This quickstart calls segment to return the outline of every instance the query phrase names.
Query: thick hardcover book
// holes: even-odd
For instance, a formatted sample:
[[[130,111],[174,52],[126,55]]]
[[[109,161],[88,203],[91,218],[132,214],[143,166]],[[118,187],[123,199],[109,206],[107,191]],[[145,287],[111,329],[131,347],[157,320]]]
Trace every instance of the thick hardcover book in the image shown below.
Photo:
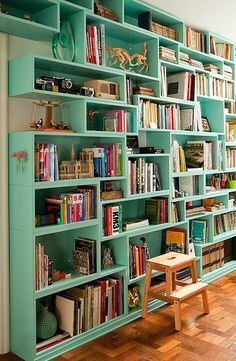
[[[57,319],[58,321],[58,326],[61,330],[66,331],[68,332],[71,337],[74,336],[74,309],[75,301],[71,299],[58,295],[56,295],[55,303],[55,307]]]
[[[144,29],[151,31],[152,27],[152,12],[150,11],[149,11],[139,14],[138,19],[138,26]]]

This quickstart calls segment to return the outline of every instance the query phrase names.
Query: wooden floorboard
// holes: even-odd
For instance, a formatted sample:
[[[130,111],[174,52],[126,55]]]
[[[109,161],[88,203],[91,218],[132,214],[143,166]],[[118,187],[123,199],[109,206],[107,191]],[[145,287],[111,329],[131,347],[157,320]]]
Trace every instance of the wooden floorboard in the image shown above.
[[[178,333],[174,328],[174,313],[173,306],[166,306],[149,314],[145,320],[139,319],[117,330],[54,359],[56,361],[173,361],[236,361],[236,271],[210,284],[208,290],[210,305],[210,315],[203,315],[202,310],[202,301],[200,295],[182,304],[182,330]],[[8,354],[0,356],[0,361],[19,361],[20,359],[12,354]]]

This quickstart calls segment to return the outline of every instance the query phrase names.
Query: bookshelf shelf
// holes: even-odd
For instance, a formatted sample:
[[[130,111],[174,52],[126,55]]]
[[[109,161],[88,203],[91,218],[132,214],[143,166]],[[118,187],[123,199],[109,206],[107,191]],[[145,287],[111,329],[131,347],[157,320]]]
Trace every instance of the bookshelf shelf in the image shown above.
[[[227,149],[236,147],[235,142],[227,142],[225,125],[236,119],[234,98],[236,67],[233,57],[235,45],[230,41],[208,31],[202,32],[206,39],[205,53],[185,46],[185,24],[183,20],[138,0],[101,1],[102,5],[111,9],[117,16],[117,21],[97,15],[94,0],[39,0],[31,1],[3,0],[2,5],[18,9],[18,15],[0,13],[0,31],[32,40],[46,40],[49,47],[52,36],[60,31],[60,24],[68,20],[73,30],[75,46],[75,55],[73,63],[40,55],[40,42],[38,55],[30,54],[30,45],[26,45],[27,51],[21,50],[22,57],[9,60],[9,96],[22,99],[63,102],[63,120],[73,133],[37,131],[12,133],[9,138],[9,154],[23,150],[28,154],[23,172],[17,169],[16,160],[9,156],[11,295],[12,351],[27,361],[46,361],[140,317],[141,306],[129,311],[127,299],[128,288],[138,284],[142,300],[145,274],[130,278],[145,271],[142,267],[135,273],[130,267],[131,257],[129,248],[145,249],[147,244],[151,258],[164,251],[164,237],[168,228],[180,228],[186,235],[185,248],[188,253],[192,223],[206,221],[208,225],[207,243],[195,245],[199,274],[205,281],[211,281],[231,271],[236,269],[236,261],[230,260],[221,267],[203,274],[204,260],[203,251],[221,242],[234,241],[235,230],[223,232],[215,237],[216,219],[228,215],[236,209],[229,198],[236,197],[236,189],[223,188],[206,193],[212,177],[223,179],[225,172],[234,180],[236,167],[227,168]],[[122,310],[120,315],[70,338],[41,352],[36,352],[36,317],[43,299],[47,300],[50,310],[55,313],[55,299],[74,288],[91,289],[90,301],[84,296],[87,307],[94,312],[92,288],[106,279],[110,305],[112,298],[112,287],[109,280],[118,278],[115,288],[120,283],[120,299]],[[172,167],[173,160],[173,145],[175,141],[181,146],[195,142],[211,143],[216,149],[220,159],[191,171],[173,173],[172,169],[189,169]],[[47,145],[53,145],[58,158],[57,166],[71,158],[73,147],[78,160],[84,148],[92,149],[93,155],[92,163],[94,174],[83,172],[76,176],[86,177],[75,179],[69,174],[51,177],[56,181],[47,181]],[[185,72],[204,80],[207,90],[198,89],[199,95],[178,97],[164,96],[163,70],[165,66],[168,75]],[[144,42],[147,46],[147,72],[133,65],[137,58],[123,70],[118,63],[111,66],[111,57],[108,48],[121,48],[134,55],[142,53]],[[119,90],[119,98],[81,96],[79,90],[87,80],[99,80],[117,83]],[[42,76],[70,78],[78,91],[68,93],[35,89],[35,81]],[[88,238],[93,249],[86,252],[86,269],[93,263],[91,274],[74,273],[75,259],[73,255],[78,238]],[[170,122],[159,126],[182,129],[201,129],[201,131],[166,129],[155,128],[155,122],[143,122],[143,105],[150,103],[160,112],[169,112]],[[162,202],[163,207],[157,211],[163,219],[155,217],[155,223],[126,231],[124,227],[131,216],[145,222],[148,202]],[[71,202],[73,194],[79,194],[83,188],[84,206],[89,219],[78,222],[79,217],[72,223],[60,224],[68,217],[76,216],[77,205]],[[55,281],[50,286],[41,278],[49,272],[41,258],[46,261],[50,259],[56,270],[71,273],[71,278]],[[225,207],[216,211],[208,211],[188,217],[189,206],[202,206],[204,202],[222,203]],[[139,147],[153,148],[153,153],[129,153],[129,141],[138,137]],[[48,216],[54,208],[54,224],[35,227],[35,218]],[[211,37],[224,48],[227,59],[211,53]],[[188,196],[189,192],[179,188],[190,179],[197,183],[196,189]],[[225,93],[229,98],[214,96],[222,93],[214,91],[217,83],[229,88]],[[113,259],[112,267],[106,268],[104,257],[104,250],[111,252]],[[150,23],[147,28],[141,28],[143,13],[148,13]],[[163,306],[164,302],[150,301],[149,312]],[[107,45],[101,63],[99,39]],[[192,117],[191,126],[182,125],[184,114]],[[35,22],[23,19],[24,13],[35,14]],[[38,160],[37,145],[44,149],[43,159]],[[44,168],[40,179],[36,169],[41,161]],[[119,198],[112,199],[111,191],[118,191]],[[163,55],[163,47],[172,54],[169,58]],[[96,55],[99,59],[96,64],[90,63]],[[178,198],[172,198],[174,192],[183,196]],[[174,118],[178,112],[179,121],[178,126]],[[52,199],[59,201],[53,209]],[[164,153],[155,153],[155,148],[161,149]],[[104,312],[109,320],[108,307]],[[188,83],[188,93],[192,93],[192,89]],[[193,61],[185,62],[187,55]],[[15,211],[21,203],[21,212]],[[156,116],[149,108],[152,119]],[[23,332],[18,325],[25,325]],[[226,109],[235,113],[226,113]]]

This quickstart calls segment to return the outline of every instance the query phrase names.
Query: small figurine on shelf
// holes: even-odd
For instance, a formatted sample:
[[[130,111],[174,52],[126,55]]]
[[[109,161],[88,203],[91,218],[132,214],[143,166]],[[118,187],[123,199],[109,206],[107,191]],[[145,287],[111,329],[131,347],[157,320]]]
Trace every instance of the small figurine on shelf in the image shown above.
[[[114,263],[112,255],[112,251],[111,248],[107,247],[104,247],[102,250],[102,269],[108,269],[112,267]]]
[[[140,302],[139,287],[138,285],[134,285],[134,286],[129,288],[128,291],[128,308],[131,309],[137,308]]]
[[[30,123],[30,127],[36,130],[54,132],[52,131],[59,132],[61,131],[66,132],[72,132],[64,122],[61,118],[57,123],[54,119],[54,111],[57,107],[58,108],[60,113],[60,118],[62,114],[62,103],[60,102],[44,101],[40,100],[39,102],[33,102],[32,113],[32,119]],[[41,112],[38,110],[42,107],[45,111],[45,113],[43,117],[41,113]],[[36,119],[39,118],[39,120]],[[42,119],[45,118],[45,120]]]
[[[94,7],[95,14],[96,14],[109,19],[111,20],[118,21],[118,17],[114,12],[113,10],[109,8],[102,5],[100,0],[95,0]]]
[[[92,178],[94,177],[94,173],[93,152],[91,151],[81,151],[80,153],[79,160],[76,159],[74,150],[74,146],[72,144],[69,160],[61,161],[60,165],[59,166],[59,174],[60,180],[72,179],[85,178]]]
[[[111,48],[107,46],[106,47],[107,50],[110,54],[111,60],[113,60],[110,65],[111,67],[117,64],[118,63],[120,68],[123,70],[128,71],[133,71],[134,66],[135,67],[139,67],[139,72],[140,74],[143,70],[147,74],[149,68],[147,60],[147,46],[146,41],[143,45],[142,54],[136,53],[132,55],[130,55],[128,51],[126,49],[120,48]],[[136,58],[136,62],[135,64],[131,61],[135,60]],[[126,67],[129,66],[129,68]]]
[[[27,20],[30,21],[35,22],[35,21],[32,17],[31,15],[27,14],[25,14],[23,18],[25,19],[23,20]]]
[[[3,7],[1,3],[0,4],[0,13],[7,14],[8,14],[8,10],[7,12],[6,8]]]

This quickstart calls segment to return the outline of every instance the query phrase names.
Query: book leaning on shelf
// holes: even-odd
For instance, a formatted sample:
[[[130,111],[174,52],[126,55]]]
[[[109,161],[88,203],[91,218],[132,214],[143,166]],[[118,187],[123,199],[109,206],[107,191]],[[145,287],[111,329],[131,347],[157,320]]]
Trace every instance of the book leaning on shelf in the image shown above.
[[[208,232],[208,221],[206,220],[193,220],[191,224],[191,238],[194,243],[205,243],[207,242]]]
[[[75,241],[75,248],[72,253],[73,253],[73,264],[74,272],[80,274],[91,274],[96,272],[96,241],[91,239],[87,238],[78,237]]]
[[[174,74],[167,76],[167,96],[179,99],[181,99],[189,101],[194,101],[195,99],[195,75],[191,73],[187,72],[183,72]]]
[[[185,229],[172,227],[164,231],[165,237],[164,235],[165,241],[165,253],[171,252],[172,251],[181,253],[185,253],[186,251],[186,231]]]

